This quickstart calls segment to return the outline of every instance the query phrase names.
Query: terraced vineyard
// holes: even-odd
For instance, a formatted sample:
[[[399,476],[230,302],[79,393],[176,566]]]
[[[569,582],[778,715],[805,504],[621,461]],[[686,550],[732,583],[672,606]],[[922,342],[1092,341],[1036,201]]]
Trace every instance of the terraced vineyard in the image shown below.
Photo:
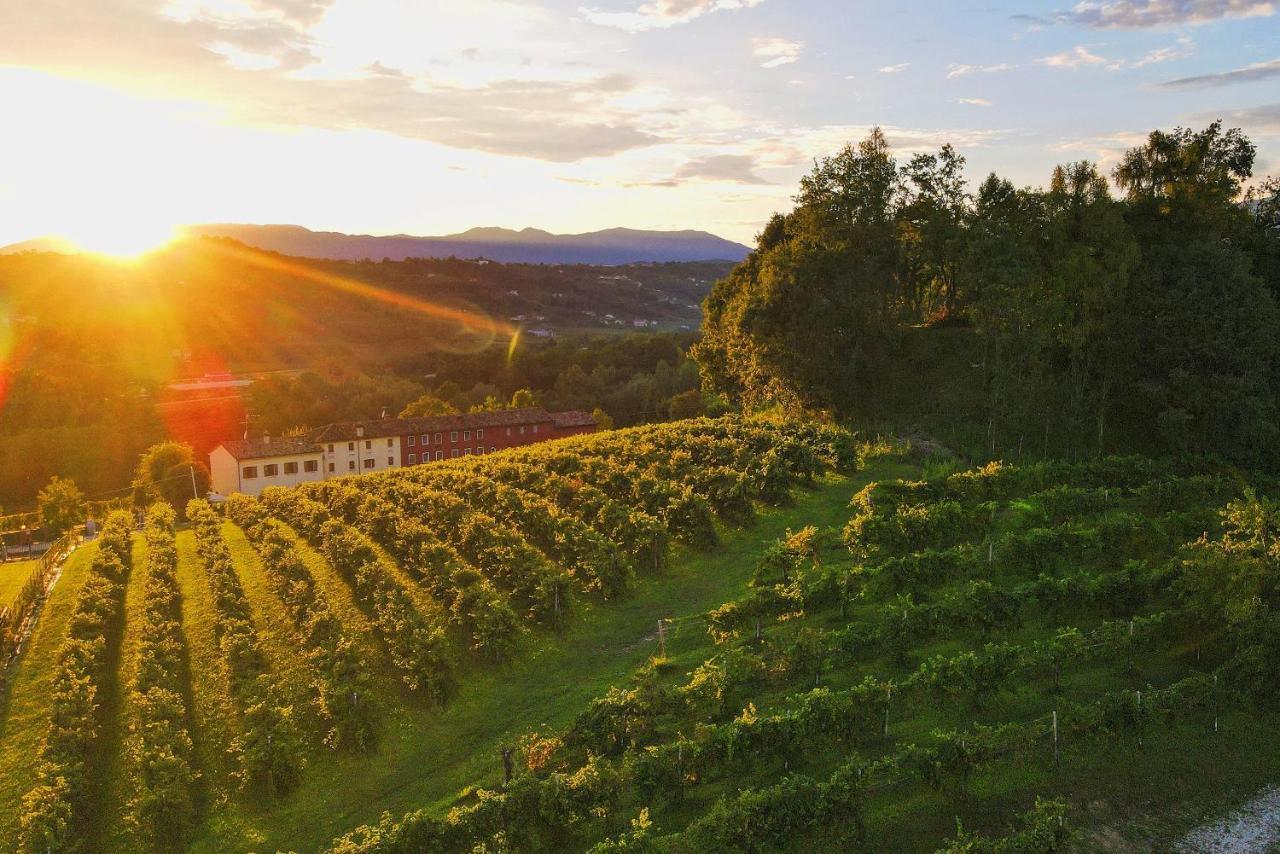
[[[659,630],[700,634],[704,642],[655,653],[624,679],[581,706],[565,725],[533,727],[514,745],[505,774],[496,766],[453,799],[362,827],[334,842],[335,852],[556,850],[631,851],[903,850],[1026,851],[1157,845],[1176,829],[1177,805],[1245,795],[1280,771],[1273,741],[1276,664],[1266,661],[1268,619],[1225,614],[1226,588],[1249,583],[1271,597],[1277,507],[1249,491],[1239,475],[1205,464],[1166,464],[1140,458],[1108,458],[1080,464],[993,465],[928,481],[890,480],[869,484],[854,496],[842,525],[819,524],[788,531],[754,555],[755,574],[732,601]],[[1137,811],[1158,812],[1169,825],[1125,842]],[[739,510],[728,487],[715,506],[722,513]],[[703,475],[689,487],[705,498],[712,494]]]
[[[149,509],[143,532],[132,533],[128,515],[112,515],[99,539],[75,552],[13,674],[0,719],[6,747],[0,785],[0,837],[23,851],[316,849],[352,826],[453,792],[501,762],[501,747],[538,717],[556,720],[647,656],[654,624],[677,613],[698,615],[744,579],[722,571],[725,559],[749,567],[750,554],[800,512],[824,512],[845,502],[863,448],[845,431],[822,427],[703,419],[544,444],[536,448],[267,492],[258,500],[233,495],[221,515],[203,501],[191,502],[184,526],[164,504]]]

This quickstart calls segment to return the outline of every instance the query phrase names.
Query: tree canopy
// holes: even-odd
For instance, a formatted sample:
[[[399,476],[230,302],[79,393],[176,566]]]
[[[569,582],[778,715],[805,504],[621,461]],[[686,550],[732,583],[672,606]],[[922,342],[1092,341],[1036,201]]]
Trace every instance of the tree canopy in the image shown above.
[[[1055,450],[1083,454],[1109,447],[1116,423],[1161,450],[1213,452],[1254,463],[1275,461],[1278,379],[1277,295],[1280,291],[1280,227],[1274,179],[1245,197],[1244,184],[1252,175],[1255,146],[1238,130],[1224,130],[1218,121],[1203,130],[1156,131],[1122,158],[1109,180],[1093,162],[1081,161],[1057,166],[1044,188],[1019,188],[993,173],[970,191],[963,158],[950,146],[898,162],[881,130],[817,163],[800,183],[793,210],[770,219],[750,256],[715,286],[705,302],[703,338],[693,349],[706,390],[749,408],[771,406],[849,414],[878,414],[875,402],[897,384],[918,382],[921,396],[932,392],[922,378],[975,390],[984,411],[963,415],[982,424],[994,448],[996,436],[1055,431],[1062,439]],[[972,358],[939,377],[902,343],[917,330],[952,327],[973,338]]]

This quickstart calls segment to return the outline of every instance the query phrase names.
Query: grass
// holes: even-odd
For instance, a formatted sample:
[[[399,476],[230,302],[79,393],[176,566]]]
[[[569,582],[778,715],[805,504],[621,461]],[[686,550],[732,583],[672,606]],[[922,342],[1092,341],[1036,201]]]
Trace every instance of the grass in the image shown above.
[[[376,820],[385,809],[394,814],[420,807],[446,807],[468,785],[500,782],[502,771],[500,751],[524,733],[547,726],[564,727],[591,698],[626,680],[637,667],[658,651],[655,630],[658,619],[696,616],[735,596],[753,572],[758,549],[790,527],[842,525],[850,496],[868,480],[907,473],[901,464],[882,463],[853,479],[831,478],[812,491],[802,493],[794,506],[762,514],[752,528],[727,534],[721,546],[707,552],[682,555],[658,577],[641,578],[632,594],[616,602],[581,601],[568,629],[559,635],[536,631],[527,635],[517,660],[501,668],[485,668],[464,676],[458,695],[442,710],[422,710],[397,690],[381,691],[384,717],[376,756],[354,757],[319,750],[312,758],[299,790],[253,824],[252,834],[241,821],[207,825],[195,848],[210,851],[250,847],[312,850],[359,824]],[[699,619],[676,623],[668,635],[667,652],[674,666],[694,666],[713,650]],[[365,621],[346,589],[318,555],[304,547],[299,552],[349,628]],[[247,588],[262,587],[254,561],[239,548],[238,534],[229,537]],[[385,675],[385,664],[379,651],[371,663]]]
[[[11,604],[28,580],[39,564],[39,560],[21,560],[0,564],[0,610]]]
[[[27,648],[12,670],[9,689],[0,698],[0,840],[13,840],[16,836],[21,797],[34,783],[40,746],[48,729],[50,709],[50,689],[54,669],[80,589],[87,578],[90,565],[98,547],[91,543],[77,549],[67,560],[59,580],[50,593]]]

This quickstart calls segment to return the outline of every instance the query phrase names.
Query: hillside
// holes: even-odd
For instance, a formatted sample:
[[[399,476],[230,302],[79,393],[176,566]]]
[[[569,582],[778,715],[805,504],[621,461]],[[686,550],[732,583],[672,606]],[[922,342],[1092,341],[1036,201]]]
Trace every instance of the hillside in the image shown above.
[[[0,256],[0,285],[5,297],[3,328],[13,348],[5,362],[5,407],[0,434],[0,505],[27,506],[52,473],[72,475],[91,494],[124,486],[140,451],[167,434],[185,436],[180,426],[203,413],[174,413],[161,398],[168,383],[213,372],[247,374],[306,369],[341,378],[411,365],[419,378],[445,356],[493,352],[508,357],[512,335],[520,334],[520,347],[536,347],[543,336],[630,330],[686,332],[698,326],[702,296],[729,265],[717,263],[665,264],[618,267],[511,265],[452,260],[349,262],[300,259],[254,250],[227,240],[206,238],[184,241],[135,261],[120,262],[84,255],[29,253]],[[357,417],[376,417],[389,399],[383,396]],[[233,434],[240,430],[240,415],[229,419]]]
[[[123,851],[167,844],[197,850],[474,851],[588,850],[598,843],[648,850],[935,850],[957,831],[1002,837],[1016,827],[1026,851],[1070,831],[1079,850],[1161,847],[1204,815],[1243,799],[1280,771],[1269,737],[1279,721],[1246,673],[1250,652],[1196,592],[1210,568],[1226,572],[1258,519],[1280,524],[1273,505],[1250,505],[1237,474],[1206,463],[1120,458],[944,470],[921,482],[919,460],[832,428],[726,419],[637,428],[376,476],[345,478],[228,502],[225,520],[196,502],[192,529],[173,531],[171,517],[153,509],[144,538],[110,523],[102,543],[78,551],[13,680],[3,719],[0,836],[14,838],[20,798],[29,793],[23,838],[58,845],[57,815],[70,815],[69,828]],[[72,709],[53,686],[81,683],[112,698],[53,753],[38,745],[51,719]],[[108,643],[92,660],[71,654],[72,610],[92,609]],[[148,751],[172,757],[163,776],[136,761]],[[153,671],[156,655],[177,656],[191,665]],[[31,788],[63,771],[74,789]],[[158,710],[146,690],[170,691],[173,705]],[[59,668],[76,668],[84,683],[52,680]],[[139,727],[162,713],[165,727]]]
[[[580,234],[555,234],[532,228],[518,230],[482,227],[447,236],[422,236],[400,235],[378,236],[320,232],[293,225],[210,224],[187,227],[190,234],[230,238],[261,249],[294,256],[338,260],[434,258],[486,259],[505,263],[615,265],[709,261],[741,261],[749,248],[702,231],[651,231],[615,228]]]

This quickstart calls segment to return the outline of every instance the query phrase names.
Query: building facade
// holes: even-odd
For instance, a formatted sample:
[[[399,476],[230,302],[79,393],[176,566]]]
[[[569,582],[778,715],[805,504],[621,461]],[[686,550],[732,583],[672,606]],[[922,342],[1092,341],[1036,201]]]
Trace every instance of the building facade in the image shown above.
[[[489,453],[548,440],[593,432],[598,428],[591,414],[583,412],[549,412],[538,407],[460,415],[371,421],[328,425],[303,438],[268,438],[222,442],[209,454],[213,490],[224,495],[238,492],[256,496],[268,486],[293,486],[301,483]]]

